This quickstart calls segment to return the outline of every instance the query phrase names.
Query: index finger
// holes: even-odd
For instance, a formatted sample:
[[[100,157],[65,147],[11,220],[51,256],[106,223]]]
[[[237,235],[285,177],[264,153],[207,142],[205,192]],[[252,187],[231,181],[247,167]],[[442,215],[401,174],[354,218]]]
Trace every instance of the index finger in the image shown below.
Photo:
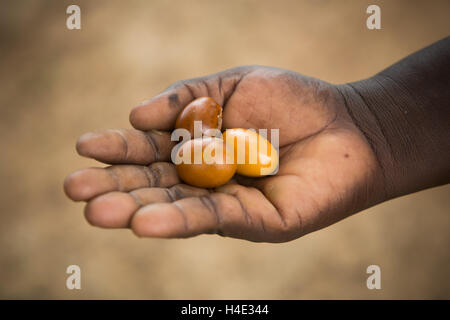
[[[238,67],[207,76],[180,81],[175,83],[160,94],[149,100],[142,103],[134,108],[130,114],[130,121],[134,128],[145,131],[153,129],[169,131],[173,129],[178,115],[186,105],[195,99],[206,96],[213,98],[219,104],[224,108],[227,101],[233,93],[237,85],[245,74],[250,72],[251,68],[245,67]]]
[[[134,128],[145,131],[153,129],[160,130],[169,130],[173,129],[177,116],[185,106],[195,98],[193,94],[186,85],[181,82],[170,87],[160,94],[151,99],[144,102],[132,109],[130,116],[130,122]]]

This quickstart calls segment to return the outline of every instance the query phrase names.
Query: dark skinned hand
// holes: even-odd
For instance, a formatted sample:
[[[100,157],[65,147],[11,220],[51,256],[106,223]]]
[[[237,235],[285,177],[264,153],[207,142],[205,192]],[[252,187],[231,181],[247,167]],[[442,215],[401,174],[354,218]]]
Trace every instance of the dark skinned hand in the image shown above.
[[[264,242],[285,242],[325,227],[352,214],[384,200],[382,191],[384,182],[371,147],[348,113],[344,99],[337,87],[331,84],[286,70],[255,66],[236,68],[208,76],[177,82],[160,94],[131,110],[130,121],[135,129],[119,129],[85,134],[77,141],[78,154],[112,165],[106,168],[89,168],[80,170],[68,176],[65,182],[65,190],[70,199],[87,202],[85,213],[87,220],[93,225],[105,228],[131,228],[136,235],[143,237],[182,238],[207,233],[214,233],[224,236]],[[177,116],[190,101],[201,96],[210,96],[223,106],[223,128],[279,129],[280,165],[277,175],[260,178],[248,178],[237,176],[228,184],[212,190],[200,189],[180,183],[169,154],[176,143],[169,140]]]

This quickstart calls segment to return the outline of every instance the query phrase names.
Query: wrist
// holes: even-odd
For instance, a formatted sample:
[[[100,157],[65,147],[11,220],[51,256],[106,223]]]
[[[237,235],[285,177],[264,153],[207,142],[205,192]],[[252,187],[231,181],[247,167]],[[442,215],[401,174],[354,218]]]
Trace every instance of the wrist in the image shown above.
[[[389,77],[379,74],[371,78],[356,82],[338,86],[338,89],[344,97],[348,112],[357,127],[362,131],[371,147],[378,162],[387,199],[410,193],[426,188],[447,183],[449,178],[448,162],[442,158],[441,144],[443,138],[438,136],[441,129],[436,130],[434,121],[430,118],[424,102],[416,100],[407,88],[398,84]]]

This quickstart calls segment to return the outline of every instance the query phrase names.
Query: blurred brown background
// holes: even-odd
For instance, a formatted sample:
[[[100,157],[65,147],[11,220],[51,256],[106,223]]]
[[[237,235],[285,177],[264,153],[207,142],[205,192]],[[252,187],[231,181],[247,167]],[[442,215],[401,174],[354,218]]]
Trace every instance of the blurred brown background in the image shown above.
[[[407,55],[448,35],[450,30],[449,1],[236,1],[12,1],[3,1],[0,16],[0,139],[2,153],[0,169],[0,298],[137,298],[288,299],[311,298],[450,298],[450,187],[446,186],[411,195],[375,207],[326,229],[285,244],[258,244],[214,236],[202,236],[187,240],[138,239],[128,230],[103,230],[89,226],[82,216],[83,205],[66,200],[62,190],[63,178],[73,170],[99,163],[78,157],[73,146],[77,137],[87,131],[106,128],[128,127],[128,113],[132,106],[154,95],[176,80],[204,75],[242,64],[262,64],[290,69],[334,83],[342,83],[367,77]],[[68,291],[65,286],[66,267],[75,263],[82,268],[82,290]],[[382,30],[372,31],[365,28],[368,4],[379,4],[382,11]],[[382,273],[382,290],[367,290],[365,269],[372,264],[380,265]],[[81,7],[82,30],[66,30],[66,7],[74,3]]]

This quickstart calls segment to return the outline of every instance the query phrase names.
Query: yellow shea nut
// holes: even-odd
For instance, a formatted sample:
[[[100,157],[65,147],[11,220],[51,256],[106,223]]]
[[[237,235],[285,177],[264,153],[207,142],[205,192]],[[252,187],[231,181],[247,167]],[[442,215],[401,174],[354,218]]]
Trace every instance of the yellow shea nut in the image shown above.
[[[223,138],[228,145],[232,148],[234,148],[234,160],[237,165],[237,173],[244,176],[253,177],[259,177],[268,175],[274,173],[278,167],[279,163],[279,156],[277,151],[269,141],[253,130],[237,128],[239,129],[228,129],[223,133]]]

